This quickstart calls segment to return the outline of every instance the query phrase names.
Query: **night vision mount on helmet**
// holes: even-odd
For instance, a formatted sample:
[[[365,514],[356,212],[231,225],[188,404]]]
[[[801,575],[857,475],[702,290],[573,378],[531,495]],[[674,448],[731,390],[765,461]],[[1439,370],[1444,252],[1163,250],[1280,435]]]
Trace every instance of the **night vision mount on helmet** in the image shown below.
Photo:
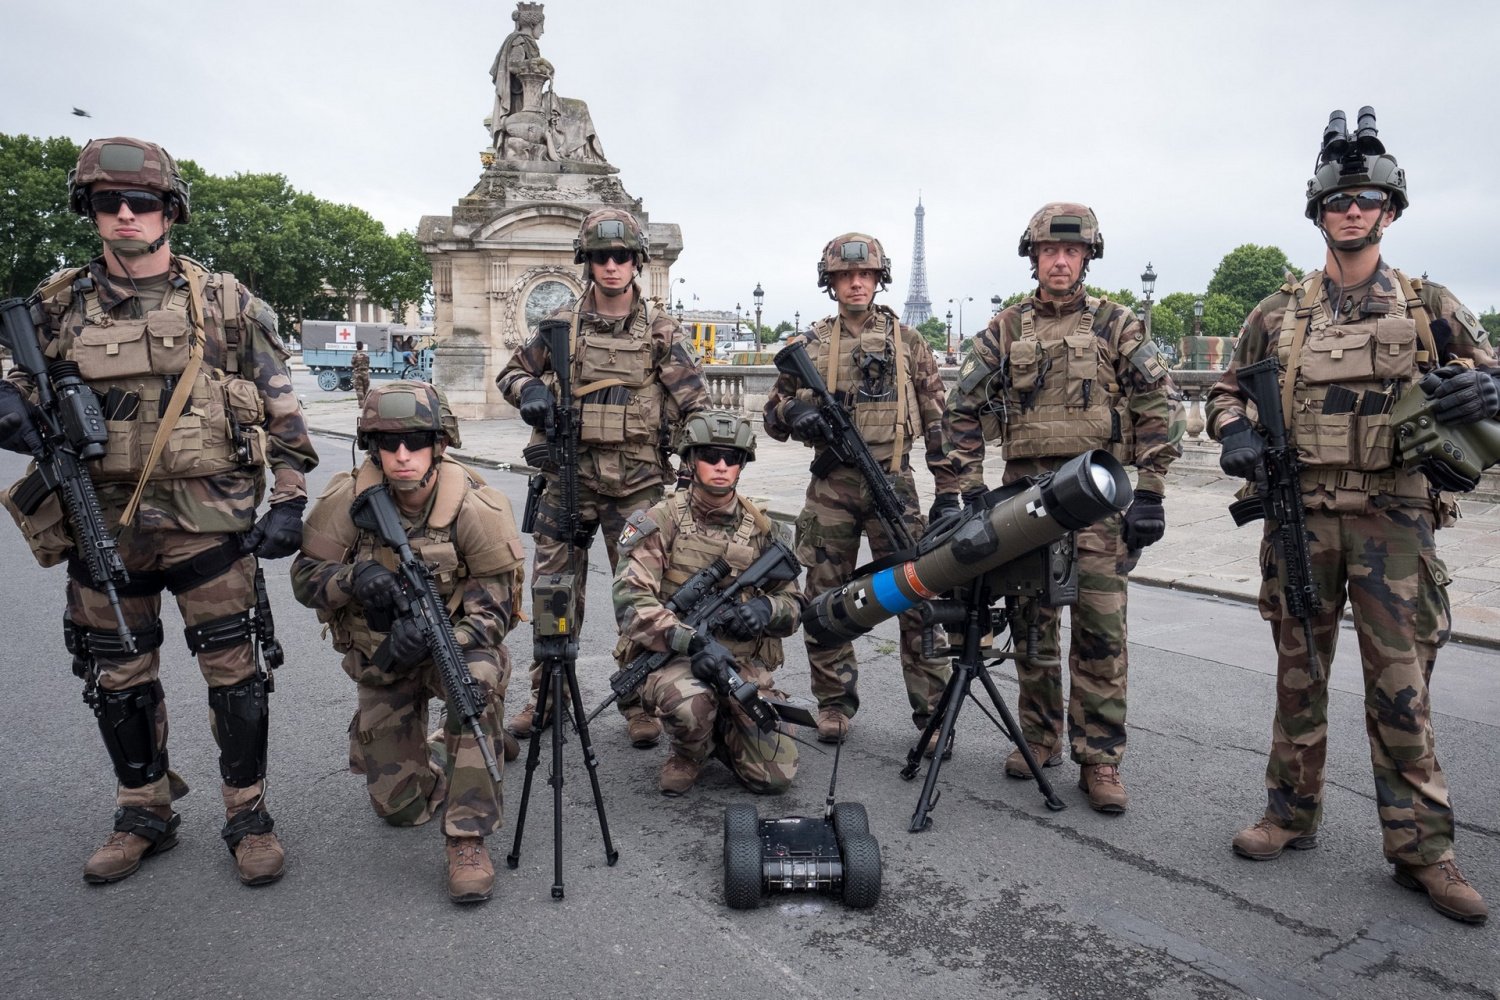
[[[865,234],[852,232],[840,235],[826,244],[818,264],[818,288],[830,288],[832,274],[843,271],[872,270],[879,272],[879,282],[882,287],[890,284],[892,277],[890,261],[878,240]]]
[[[1308,182],[1305,197],[1305,215],[1322,229],[1323,199],[1336,191],[1360,188],[1373,188],[1386,192],[1397,219],[1409,205],[1405,174],[1379,138],[1374,108],[1366,106],[1359,110],[1355,131],[1349,132],[1345,113],[1340,110],[1332,111],[1324,130],[1314,175]],[[1334,249],[1353,252],[1380,241],[1382,227],[1378,221],[1368,234],[1355,240],[1329,242]]]

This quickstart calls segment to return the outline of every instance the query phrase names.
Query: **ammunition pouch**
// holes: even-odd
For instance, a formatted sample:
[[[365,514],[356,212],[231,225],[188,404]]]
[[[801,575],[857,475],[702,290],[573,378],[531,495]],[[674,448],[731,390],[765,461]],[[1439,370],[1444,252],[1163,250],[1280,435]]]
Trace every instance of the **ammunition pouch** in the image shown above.
[[[99,690],[97,697],[98,703],[95,712],[102,736],[120,784],[128,788],[140,788],[166,777],[168,764],[166,748],[158,744],[156,724],[157,708],[164,700],[164,691],[159,680],[121,690]]]
[[[220,748],[220,769],[224,784],[238,788],[248,787],[265,778],[267,754],[269,717],[266,683],[262,677],[254,676],[233,685],[209,688],[208,696],[215,738]]]

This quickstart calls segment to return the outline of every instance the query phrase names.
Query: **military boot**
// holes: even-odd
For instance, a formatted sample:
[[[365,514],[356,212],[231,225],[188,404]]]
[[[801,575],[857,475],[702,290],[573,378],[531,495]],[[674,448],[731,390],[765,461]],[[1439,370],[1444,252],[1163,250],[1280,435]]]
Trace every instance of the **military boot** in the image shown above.
[[[494,878],[494,866],[481,837],[458,837],[448,836],[446,842],[448,869],[448,891],[451,900],[456,903],[473,903],[488,900],[491,894]]]
[[[221,834],[235,859],[240,880],[244,885],[257,886],[275,882],[284,875],[285,853],[273,831],[274,821],[264,809],[249,808],[238,812],[228,818]]]
[[[124,879],[138,870],[144,858],[167,851],[177,844],[176,830],[180,824],[180,817],[169,806],[147,807],[120,807],[116,809],[114,829],[104,843],[85,864],[84,877],[88,883],[105,884]]]
[[[664,796],[678,797],[690,790],[699,773],[701,764],[674,751],[660,770],[659,781],[659,789]]]
[[[1127,795],[1119,776],[1117,765],[1109,763],[1081,765],[1078,787],[1088,793],[1089,803],[1094,810],[1108,814],[1119,814],[1125,811],[1127,804]]]
[[[652,714],[642,711],[627,719],[627,734],[634,748],[644,749],[656,746],[663,731],[662,723]]]
[[[842,743],[846,738],[853,721],[836,706],[828,706],[819,709],[817,723],[818,741],[828,743]]]
[[[1428,894],[1430,904],[1436,911],[1452,919],[1473,924],[1483,924],[1487,921],[1488,909],[1482,897],[1460,873],[1453,860],[1425,865],[1413,865],[1395,861],[1393,877],[1399,885]]]
[[[1034,777],[1019,747],[1010,753],[1004,764],[1004,771],[1007,776],[1028,781]],[[1029,742],[1030,748],[1039,765],[1043,767],[1054,767],[1061,764],[1063,757],[1061,745],[1049,747]]]
[[[528,702],[509,722],[505,727],[508,732],[518,739],[525,739],[531,735],[536,709],[534,702]]]
[[[1258,861],[1272,860],[1280,856],[1284,849],[1309,850],[1317,847],[1317,832],[1296,831],[1285,828],[1264,817],[1250,827],[1240,832],[1232,841],[1232,848],[1239,856]]]
[[[518,758],[520,751],[519,743],[516,737],[506,730],[502,729],[500,735],[500,754],[506,763],[512,762]]]

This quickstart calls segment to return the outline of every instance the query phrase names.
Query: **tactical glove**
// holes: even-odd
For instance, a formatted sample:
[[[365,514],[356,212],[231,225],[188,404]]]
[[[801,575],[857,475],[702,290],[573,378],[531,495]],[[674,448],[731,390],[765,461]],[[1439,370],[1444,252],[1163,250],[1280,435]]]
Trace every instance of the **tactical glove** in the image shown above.
[[[1124,514],[1124,540],[1128,550],[1137,551],[1158,541],[1164,536],[1166,526],[1162,496],[1149,491],[1135,490],[1133,503]]]
[[[552,393],[540,380],[532,379],[521,391],[519,411],[524,422],[535,428],[542,428],[545,424],[548,415],[557,404]]]
[[[928,514],[928,521],[929,525],[935,524],[949,515],[960,513],[960,495],[956,493],[943,493],[936,496]]]
[[[24,454],[33,455],[40,450],[42,444],[37,411],[14,384],[7,381],[0,381],[0,448]]]
[[[1416,463],[1415,467],[1425,475],[1432,487],[1438,490],[1459,493],[1472,491],[1478,486],[1479,480],[1466,477],[1444,462],[1432,457],[1427,457]]]
[[[736,669],[737,663],[732,653],[723,645],[699,631],[689,643],[690,667],[693,676],[716,691],[725,690],[725,678]]]
[[[771,620],[773,613],[772,603],[767,596],[758,596],[748,601],[734,605],[726,609],[717,623],[717,630],[729,638],[738,641],[747,641],[758,638],[763,635]]]
[[[302,544],[303,527],[302,518],[307,502],[306,497],[297,497],[273,503],[253,528],[242,536],[241,543],[242,552],[252,552],[261,559],[279,559],[297,552]]]
[[[787,409],[786,416],[792,436],[800,442],[815,443],[824,439],[827,435],[827,428],[817,408],[811,404],[801,400],[793,400]]]
[[[1226,475],[1247,479],[1253,478],[1266,449],[1265,439],[1255,430],[1248,420],[1237,419],[1225,426],[1221,435],[1221,450],[1220,465]]]
[[[422,630],[414,617],[407,615],[396,617],[389,634],[389,649],[392,665],[407,670],[413,669],[429,657],[429,650]]]
[[[1469,424],[1492,418],[1500,412],[1500,384],[1488,373],[1453,366],[1438,369],[1424,380],[1424,389],[1431,384],[1431,375],[1442,381],[1430,394],[1433,401],[1433,413],[1439,422],[1454,424]]]
[[[982,487],[965,491],[962,495],[963,506],[965,510],[972,509],[979,505],[988,491]]]
[[[395,573],[373,560],[362,560],[354,566],[352,585],[353,595],[367,613],[371,611],[387,611],[394,607],[402,596],[400,582]]]

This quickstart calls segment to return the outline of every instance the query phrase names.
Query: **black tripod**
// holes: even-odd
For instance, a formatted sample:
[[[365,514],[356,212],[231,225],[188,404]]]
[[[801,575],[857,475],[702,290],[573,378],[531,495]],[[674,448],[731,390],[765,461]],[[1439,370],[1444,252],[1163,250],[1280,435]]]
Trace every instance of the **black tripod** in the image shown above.
[[[930,813],[941,795],[934,791],[942,760],[951,754],[952,740],[961,707],[966,698],[972,698],[981,711],[1016,744],[1038,784],[1048,808],[1055,811],[1066,808],[1051,786],[989,673],[987,660],[1013,659],[1041,663],[1036,654],[1037,637],[1034,617],[1027,632],[1025,653],[1004,651],[985,653],[981,645],[982,637],[993,630],[997,617],[990,605],[991,595],[986,579],[981,576],[973,581],[963,601],[934,602],[931,617],[936,621],[962,625],[963,642],[959,656],[953,660],[951,676],[938,705],[908,756],[900,775],[909,781],[917,775],[925,749],[937,731],[939,752],[933,755],[908,831],[919,833],[931,827]],[[971,685],[976,678],[981,682],[998,713],[998,720],[972,692]],[[1007,597],[1003,622],[1013,635],[1017,598]]]
[[[544,729],[551,729],[552,759],[551,783],[554,793],[554,881],[551,892],[554,899],[564,898],[562,851],[563,819],[562,727],[559,723],[567,714],[558,712],[564,686],[570,696],[573,720],[588,772],[608,865],[613,866],[620,857],[611,840],[597,772],[598,762],[594,753],[576,677],[576,640],[570,634],[535,639],[536,656],[544,666],[525,768],[525,777],[517,816],[514,843],[507,860],[508,868],[517,869],[534,773],[539,763],[541,736]]]

